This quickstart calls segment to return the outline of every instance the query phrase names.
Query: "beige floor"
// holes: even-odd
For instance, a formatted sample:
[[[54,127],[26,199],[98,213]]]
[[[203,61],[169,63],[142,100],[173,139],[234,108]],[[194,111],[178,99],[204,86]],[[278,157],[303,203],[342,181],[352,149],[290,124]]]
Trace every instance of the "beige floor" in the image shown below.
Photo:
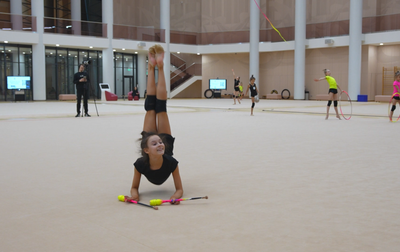
[[[145,251],[275,251],[279,252],[300,251],[341,251],[345,252],[366,251],[400,251],[400,175],[397,136],[400,131],[400,123],[390,123],[387,117],[388,105],[384,103],[353,103],[353,117],[348,121],[334,119],[324,120],[326,101],[281,101],[261,100],[256,106],[255,116],[249,116],[250,101],[246,100],[240,105],[232,105],[232,99],[199,99],[195,100],[169,100],[169,112],[173,133],[176,138],[174,153],[179,162],[186,197],[209,196],[209,200],[187,201],[178,206],[162,205],[158,211],[136,205],[119,202],[116,197],[122,193],[128,196],[133,174],[133,163],[138,157],[138,139],[143,121],[143,101],[97,102],[98,118],[93,102],[89,105],[92,118],[74,118],[75,104],[71,102],[36,102],[0,103],[1,156],[0,175],[0,251]],[[172,178],[161,186],[153,185],[143,178],[140,187],[142,201],[146,203],[153,198],[168,199],[174,190]],[[350,111],[350,106],[343,106],[343,111]]]

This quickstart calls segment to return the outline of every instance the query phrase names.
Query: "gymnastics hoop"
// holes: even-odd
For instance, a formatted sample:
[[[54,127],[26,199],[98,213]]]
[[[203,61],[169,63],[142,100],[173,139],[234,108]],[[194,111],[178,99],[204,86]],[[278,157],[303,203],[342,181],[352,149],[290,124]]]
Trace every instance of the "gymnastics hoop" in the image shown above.
[[[396,94],[400,95],[400,93],[394,93],[391,98],[389,102],[388,112],[389,118],[391,122],[398,122],[400,119],[400,114],[396,121],[394,121],[391,119],[390,118],[390,109],[392,102],[393,98]]]
[[[273,90],[272,89],[271,94],[278,94],[278,91],[277,90]]]
[[[342,117],[346,120],[350,120],[352,116],[352,102],[349,95],[346,91],[342,90],[339,96],[339,106]],[[350,103],[351,113],[350,111],[350,116],[346,118],[343,113],[341,103],[342,105],[342,101],[341,99],[342,93],[345,93],[347,95],[347,99]]]
[[[213,97],[214,95],[214,94],[213,90],[209,89],[205,90],[204,94],[205,98],[209,99]],[[208,97],[207,95],[210,91],[211,93]]]
[[[282,89],[281,95],[282,99],[289,99],[290,97],[290,91],[288,89],[284,89],[283,91]],[[285,98],[283,94],[284,94],[285,90],[286,91],[288,92],[288,96]]]

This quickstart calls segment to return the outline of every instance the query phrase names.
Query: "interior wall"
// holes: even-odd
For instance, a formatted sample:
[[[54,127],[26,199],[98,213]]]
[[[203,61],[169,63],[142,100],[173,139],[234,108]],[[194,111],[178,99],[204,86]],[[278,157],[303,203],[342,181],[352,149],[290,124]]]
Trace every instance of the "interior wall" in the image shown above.
[[[377,47],[377,51],[376,76],[376,94],[382,94],[382,69],[383,67],[392,69],[396,66],[400,68],[400,45],[383,45],[385,46],[381,46]],[[394,77],[393,75],[393,79],[394,81]]]
[[[142,26],[153,27],[159,30],[160,26],[160,0],[113,0],[113,12],[114,24],[128,25],[135,26]]]
[[[362,57],[361,80],[361,87],[360,94],[368,95],[368,100],[374,100],[378,90],[379,83],[376,82],[377,68],[377,46],[362,46]]]
[[[244,91],[249,81],[250,76],[249,73],[249,53],[236,53],[234,54],[218,54],[202,55],[202,93],[209,88],[209,79],[213,79],[217,78],[222,79],[227,79],[227,89],[222,92],[224,94],[234,94],[234,77],[232,71],[234,69],[235,74],[241,78],[243,85]]]
[[[187,88],[174,97],[175,98],[200,98],[204,97],[202,90],[202,81],[200,80],[198,80]]]
[[[195,32],[200,33],[201,31],[201,25],[202,11],[201,7],[202,1],[200,0],[170,0],[170,17],[171,15],[170,24],[170,29],[173,31],[191,32]]]
[[[259,76],[260,80],[256,81],[258,84],[261,97],[267,94],[270,94],[272,90],[277,90],[280,95],[283,89],[289,89],[292,98],[294,95],[294,51],[281,51],[277,52],[260,53],[260,63]]]
[[[290,27],[294,26],[295,22],[295,0],[260,0],[260,9],[268,18],[276,28],[283,27]],[[260,11],[260,29],[272,28],[270,24]],[[252,4],[255,4],[252,0]]]
[[[329,84],[325,81],[314,82],[314,79],[324,77],[323,69],[330,69],[332,77],[336,80],[337,84],[344,90],[348,90],[348,63],[349,59],[348,52],[348,47],[334,47],[332,48],[312,49],[306,50],[305,78],[305,90],[310,92],[308,97],[313,100],[317,94],[327,94],[329,89]]]

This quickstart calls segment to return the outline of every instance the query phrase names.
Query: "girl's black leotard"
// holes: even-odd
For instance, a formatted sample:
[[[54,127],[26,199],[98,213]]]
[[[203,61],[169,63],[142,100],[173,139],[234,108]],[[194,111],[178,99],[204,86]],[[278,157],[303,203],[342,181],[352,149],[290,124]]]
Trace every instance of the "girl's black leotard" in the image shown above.
[[[249,84],[249,88],[251,93],[251,97],[254,97],[258,94],[256,88],[256,84],[254,83],[253,85]]]

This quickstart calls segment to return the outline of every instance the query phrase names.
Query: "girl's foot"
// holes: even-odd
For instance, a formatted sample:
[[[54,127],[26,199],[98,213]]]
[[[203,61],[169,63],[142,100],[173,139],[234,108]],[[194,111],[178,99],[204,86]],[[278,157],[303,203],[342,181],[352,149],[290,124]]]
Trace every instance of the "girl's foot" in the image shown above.
[[[329,116],[328,114],[325,119],[326,120],[328,120]]]
[[[341,119],[339,115],[336,116],[340,121]]]
[[[156,50],[155,52],[154,46],[149,48],[148,58],[148,62],[149,66],[153,67],[153,69],[156,65],[157,64],[155,56],[156,54]]]
[[[163,59],[164,61],[164,51],[163,47],[157,44],[154,46],[155,52],[155,56],[158,68],[162,68],[164,64]]]

